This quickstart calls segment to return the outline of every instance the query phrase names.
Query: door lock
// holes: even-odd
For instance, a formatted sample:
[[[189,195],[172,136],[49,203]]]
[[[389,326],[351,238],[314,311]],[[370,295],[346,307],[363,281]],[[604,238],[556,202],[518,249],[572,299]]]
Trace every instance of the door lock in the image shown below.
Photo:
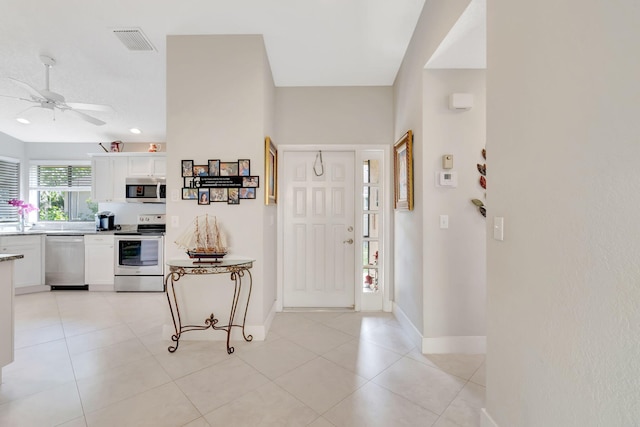
[[[350,239],[343,241],[343,243],[353,244],[354,241],[351,237]]]

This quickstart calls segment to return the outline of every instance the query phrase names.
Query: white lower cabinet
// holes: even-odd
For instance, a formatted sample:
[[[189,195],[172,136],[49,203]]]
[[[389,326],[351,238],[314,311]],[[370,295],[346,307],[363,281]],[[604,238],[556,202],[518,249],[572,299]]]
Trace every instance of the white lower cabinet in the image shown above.
[[[15,289],[23,287],[44,285],[45,283],[43,260],[44,260],[44,236],[40,235],[35,235],[31,236],[8,236],[0,237],[0,253],[5,254],[23,254],[24,258],[16,260],[14,266],[14,285]]]
[[[89,290],[114,290],[114,261],[115,257],[114,248],[114,235],[85,235],[85,281],[89,286]]]
[[[14,361],[14,292],[12,279],[14,270],[14,263],[17,261],[2,261],[0,264],[0,275],[4,278],[0,283],[0,383],[2,383],[2,368]]]

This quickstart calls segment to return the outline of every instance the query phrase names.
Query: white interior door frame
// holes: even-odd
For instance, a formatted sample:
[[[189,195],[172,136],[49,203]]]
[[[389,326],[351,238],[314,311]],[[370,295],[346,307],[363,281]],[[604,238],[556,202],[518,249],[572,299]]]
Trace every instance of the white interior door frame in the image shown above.
[[[279,162],[284,158],[284,153],[288,151],[294,152],[341,151],[348,151],[355,152],[356,163],[361,160],[363,152],[373,150],[381,151],[383,155],[383,174],[381,178],[383,183],[383,205],[380,209],[384,212],[383,221],[383,233],[384,251],[386,255],[382,257],[381,265],[383,286],[381,290],[383,299],[382,311],[392,311],[392,283],[393,273],[392,269],[393,263],[392,257],[393,251],[392,238],[393,234],[392,225],[393,202],[392,185],[392,177],[391,147],[386,145],[361,145],[327,144],[325,145],[281,145],[277,146]],[[277,293],[276,310],[280,312],[283,310],[284,282],[284,203],[280,201],[283,194],[279,194],[277,212],[278,229],[277,234]],[[361,311],[363,291],[360,283],[362,274],[361,268],[356,268],[356,274],[355,311]],[[356,231],[360,230],[355,243],[361,248],[362,244],[361,229],[356,226]],[[277,189],[282,189],[284,185],[281,181],[283,176],[279,172]],[[355,196],[354,203],[360,203],[361,199]],[[284,164],[279,164],[278,168],[282,171]]]

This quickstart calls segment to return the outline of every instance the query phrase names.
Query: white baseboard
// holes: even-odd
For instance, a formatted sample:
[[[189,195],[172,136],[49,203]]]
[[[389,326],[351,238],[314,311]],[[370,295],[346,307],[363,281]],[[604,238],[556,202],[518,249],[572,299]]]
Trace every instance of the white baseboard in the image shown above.
[[[29,286],[19,287],[15,288],[15,295],[20,295],[41,292],[47,292],[51,291],[51,287],[46,285],[33,285]]]
[[[271,308],[269,313],[266,318],[264,324],[264,338],[262,339],[266,338],[268,331],[269,331],[276,314],[278,306],[277,301],[274,301]]]
[[[422,346],[421,344],[422,353],[427,354],[459,353],[474,354],[481,354],[486,353],[486,336],[447,336],[441,337],[430,338],[426,337],[422,339]]]
[[[393,309],[392,311],[402,328],[403,332],[407,334],[416,347],[421,348],[423,338],[421,333],[419,331],[398,305],[393,301]]]
[[[423,354],[432,354],[455,353],[478,354],[486,353],[486,336],[450,336],[431,338],[423,336],[399,306],[393,302],[393,312],[402,327],[403,331],[407,334]]]
[[[498,425],[489,414],[486,409],[487,408],[481,408],[481,427],[499,427]]]

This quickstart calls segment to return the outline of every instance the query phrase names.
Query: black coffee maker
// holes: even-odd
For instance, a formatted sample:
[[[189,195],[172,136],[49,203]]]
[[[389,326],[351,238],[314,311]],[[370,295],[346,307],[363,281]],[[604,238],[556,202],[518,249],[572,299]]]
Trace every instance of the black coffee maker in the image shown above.
[[[106,231],[115,229],[115,217],[113,213],[108,211],[103,211],[95,214],[96,228],[97,231]]]

